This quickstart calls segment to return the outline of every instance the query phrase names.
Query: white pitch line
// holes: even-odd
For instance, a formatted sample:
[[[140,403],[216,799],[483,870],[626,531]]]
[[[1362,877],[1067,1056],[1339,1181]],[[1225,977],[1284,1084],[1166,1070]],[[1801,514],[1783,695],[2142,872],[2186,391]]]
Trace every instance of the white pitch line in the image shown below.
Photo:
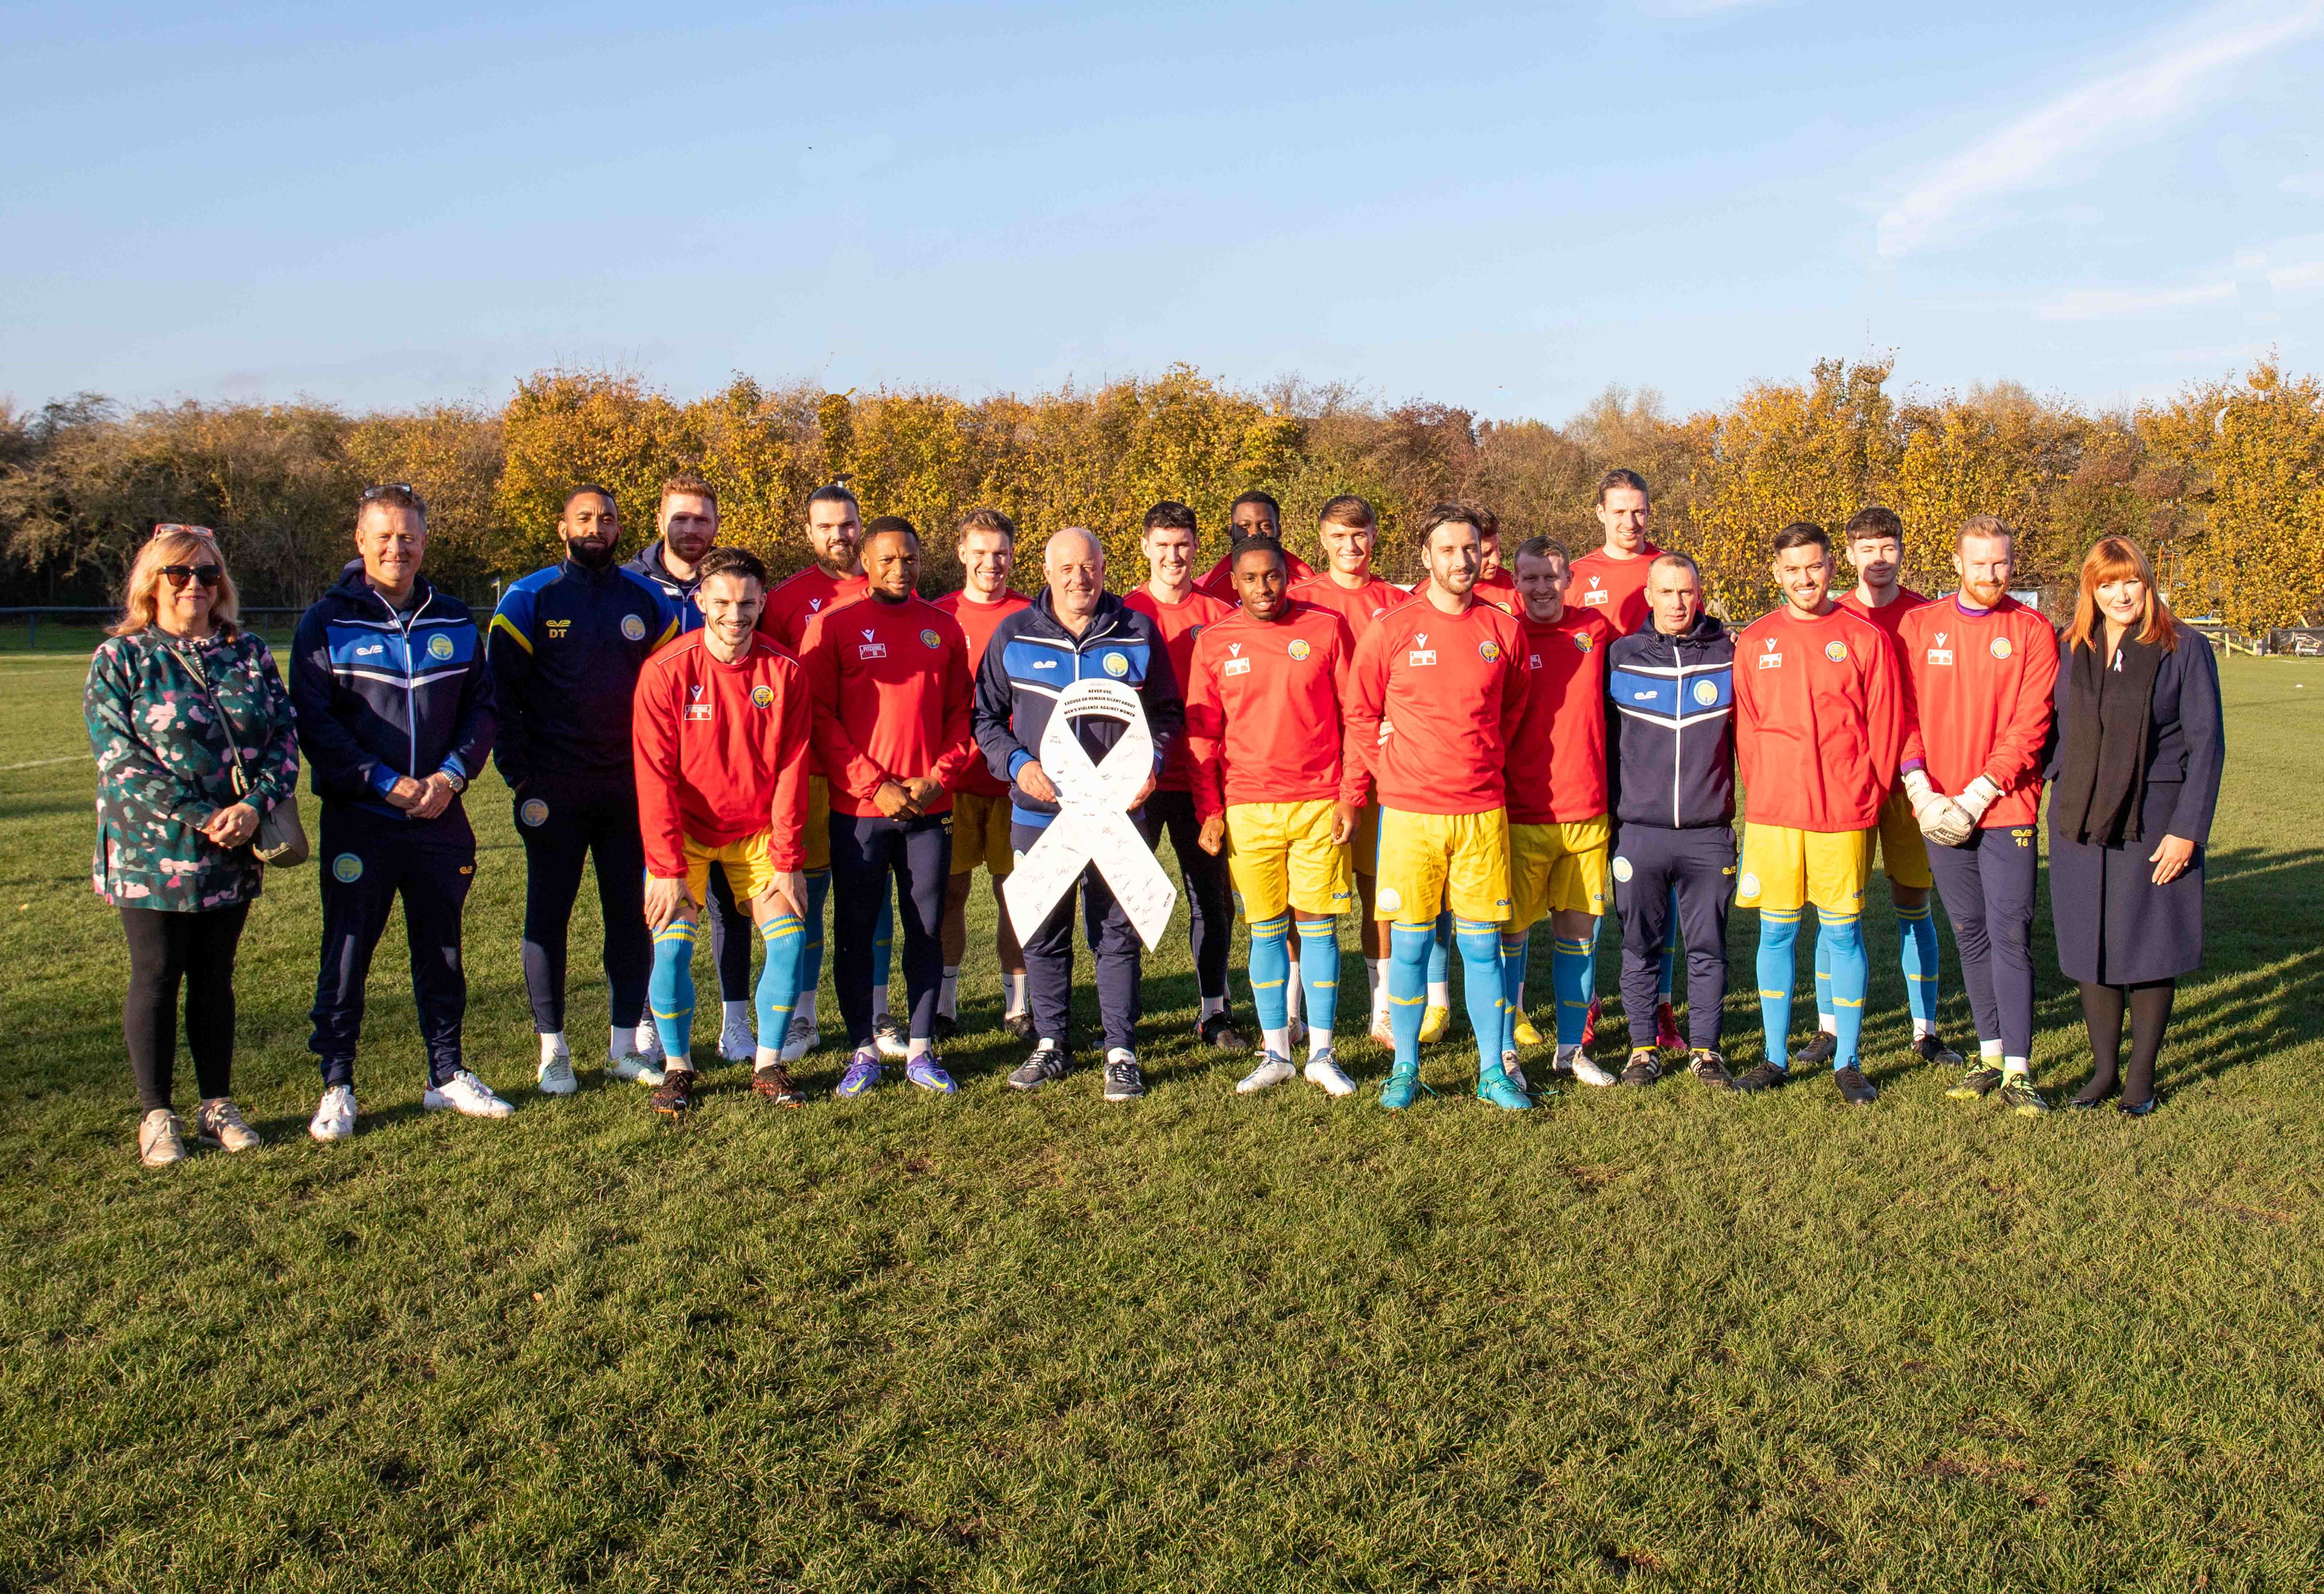
[[[4,766],[0,766],[1,773],[90,760],[94,755],[74,755],[65,756],[34,760]]]

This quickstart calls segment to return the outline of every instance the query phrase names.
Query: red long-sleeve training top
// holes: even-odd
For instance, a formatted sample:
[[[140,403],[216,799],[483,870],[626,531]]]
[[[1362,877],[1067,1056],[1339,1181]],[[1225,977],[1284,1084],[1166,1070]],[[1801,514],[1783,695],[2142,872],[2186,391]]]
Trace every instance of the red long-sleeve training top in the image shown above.
[[[1232,576],[1233,551],[1231,547],[1206,574],[1194,583],[1196,589],[1232,607],[1239,605],[1239,596],[1234,589]],[[1287,583],[1295,585],[1315,573],[1314,568],[1286,548],[1285,553]]]
[[[2058,657],[2056,635],[2044,616],[2006,597],[1992,611],[1964,609],[1956,597],[1927,604],[1903,617],[1897,634],[1904,693],[1903,771],[1923,767],[1936,789],[1955,796],[1981,774],[2002,790],[1978,820],[1980,828],[2031,826],[2039,813],[2042,752],[2051,723]]]
[[[965,637],[957,623],[927,601],[911,595],[897,604],[869,596],[825,610],[807,627],[803,658],[815,704],[814,744],[829,781],[833,811],[862,817],[879,814],[874,795],[884,780],[935,777],[945,789],[921,811],[933,814],[951,811],[953,783],[976,754],[971,733],[971,677]]]
[[[1288,594],[1294,600],[1336,611],[1347,623],[1351,637],[1359,642],[1375,621],[1410,598],[1408,590],[1381,578],[1371,577],[1356,588],[1342,588],[1329,572],[1319,572],[1291,586]]]
[[[1529,679],[1526,707],[1508,752],[1508,802],[1510,822],[1533,825],[1575,822],[1597,818],[1608,812],[1606,696],[1608,645],[1613,638],[1610,626],[1599,614],[1568,606],[1560,620],[1545,624],[1521,617],[1525,643],[1523,659]]]
[[[1738,767],[1745,784],[1746,821],[1827,833],[1869,829],[1896,777],[1903,740],[1902,693],[1893,649],[1880,629],[1835,603],[1822,616],[1803,620],[1786,605],[1746,627],[1735,644],[1734,679]]]
[[[1196,641],[1203,629],[1238,611],[1232,598],[1223,600],[1197,586],[1177,603],[1165,603],[1155,598],[1148,586],[1142,584],[1123,597],[1125,607],[1147,616],[1156,624],[1176,680],[1183,683],[1186,679]],[[1157,782],[1157,791],[1187,792],[1192,790],[1193,777],[1186,738],[1182,736],[1171,746]]]
[[[1446,614],[1423,595],[1414,598],[1380,618],[1358,644],[1343,705],[1351,743],[1370,770],[1383,806],[1410,812],[1452,815],[1505,808],[1508,746],[1525,709],[1527,682],[1521,653],[1523,638],[1516,619],[1489,603],[1473,602],[1460,615]],[[1392,728],[1383,746],[1379,735],[1383,721]]]
[[[1205,820],[1231,804],[1338,800],[1360,802],[1368,777],[1345,746],[1342,700],[1356,646],[1344,620],[1329,609],[1293,602],[1279,621],[1259,622],[1241,610],[1206,627],[1195,644],[1185,689],[1186,737],[1194,778],[1192,794],[1197,817]]]
[[[1648,542],[1636,559],[1617,560],[1601,547],[1573,561],[1565,602],[1569,605],[1603,614],[1618,637],[1633,633],[1645,622],[1650,608],[1645,594],[1651,562],[1664,551]]]
[[[1031,599],[1012,589],[1007,589],[996,602],[982,603],[970,598],[963,589],[943,595],[933,600],[934,606],[958,622],[966,638],[972,690],[988,643],[1002,620],[1030,605]],[[973,757],[952,785],[953,791],[993,799],[1007,795],[1008,785],[993,778],[982,756]]]
[[[762,634],[754,634],[750,651],[731,664],[710,653],[705,633],[696,630],[663,647],[641,666],[633,699],[632,739],[642,838],[649,873],[658,878],[684,878],[683,839],[715,848],[766,829],[770,863],[782,872],[801,868],[807,807],[806,770],[812,715],[807,675],[795,657]]]

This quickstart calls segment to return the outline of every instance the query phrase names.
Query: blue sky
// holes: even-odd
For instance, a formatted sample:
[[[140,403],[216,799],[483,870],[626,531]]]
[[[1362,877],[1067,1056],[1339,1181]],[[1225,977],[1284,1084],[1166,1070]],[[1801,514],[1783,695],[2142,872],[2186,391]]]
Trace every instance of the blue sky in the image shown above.
[[[1895,350],[1900,381],[1929,391],[2002,378],[2096,403],[2160,396],[2276,348],[2296,369],[2324,367],[2324,0],[1897,6],[1806,0],[1655,0],[1569,5],[932,5],[457,8],[406,5],[239,7],[198,19],[176,7],[0,5],[10,45],[0,284],[0,392],[23,406],[84,389],[129,399],[317,397],[362,408],[443,398],[499,403],[518,376],[548,365],[619,365],[687,395],[743,370],[765,381],[1032,392],[1188,363],[1238,386],[1295,375],[1508,417],[1565,418],[1609,384],[1657,388],[1676,412],[1720,403],[1751,380],[1797,376],[1819,356]]]

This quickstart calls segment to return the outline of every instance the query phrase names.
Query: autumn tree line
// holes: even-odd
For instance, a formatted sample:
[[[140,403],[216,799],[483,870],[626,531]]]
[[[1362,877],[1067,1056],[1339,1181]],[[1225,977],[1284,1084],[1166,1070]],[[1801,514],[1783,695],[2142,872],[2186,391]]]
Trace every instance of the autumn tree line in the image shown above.
[[[1724,613],[1753,615],[1774,603],[1765,549],[1770,533],[1796,519],[1836,528],[1865,503],[1894,506],[1912,534],[1906,580],[1926,589],[1948,585],[1948,533],[1966,514],[1998,513],[2018,531],[2020,582],[2059,589],[2096,537],[2126,533],[2147,546],[2178,608],[2251,630],[2314,619],[2324,602],[2324,388],[2269,361],[2137,409],[2091,411],[2007,384],[1928,399],[1893,393],[1889,362],[1825,360],[1801,381],[1753,385],[1722,409],[1674,418],[1654,395],[1611,389],[1566,423],[1483,421],[1456,405],[1368,403],[1348,390],[1286,381],[1263,392],[1233,391],[1184,366],[1151,378],[969,401],[934,389],[841,394],[737,378],[720,392],[682,402],[630,374],[556,370],[526,378],[499,410],[452,405],[356,414],[324,404],[196,403],[128,410],[89,394],[25,412],[0,404],[0,599],[12,604],[106,602],[156,520],[196,521],[218,529],[250,604],[303,604],[330,582],[347,554],[355,493],[373,482],[410,481],[430,505],[430,571],[469,598],[556,558],[555,521],[567,486],[588,479],[613,489],[633,546],[649,534],[659,482],[682,469],[706,477],[720,493],[724,535],[788,571],[805,561],[798,505],[813,487],[844,477],[871,514],[900,514],[936,534],[973,505],[1000,506],[1023,528],[1029,572],[1050,530],[1076,524],[1100,532],[1117,567],[1133,570],[1142,514],[1165,497],[1191,504],[1218,551],[1231,499],[1257,487],[1282,500],[1288,542],[1313,559],[1314,513],[1329,496],[1354,491],[1381,512],[1388,573],[1413,579],[1417,554],[1399,530],[1446,498],[1488,504],[1510,533],[1594,543],[1593,486],[1607,468],[1638,469],[1653,484],[1657,541],[1694,552]],[[958,583],[945,540],[933,540],[925,588]]]

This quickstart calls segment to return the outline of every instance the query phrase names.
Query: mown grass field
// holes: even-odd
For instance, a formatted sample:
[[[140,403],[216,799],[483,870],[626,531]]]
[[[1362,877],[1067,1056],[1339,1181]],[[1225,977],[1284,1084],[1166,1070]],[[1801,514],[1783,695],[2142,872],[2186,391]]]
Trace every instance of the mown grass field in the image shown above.
[[[1145,1101],[1108,1107],[1091,1071],[1031,1098],[1010,1093],[990,961],[973,962],[951,1100],[888,1086],[854,1105],[828,1100],[840,1055],[812,1058],[807,1110],[764,1110],[724,1066],[695,1121],[671,1126],[591,1070],[576,1098],[537,1097],[516,947],[522,862],[496,779],[471,804],[484,848],[469,922],[471,1061],[520,1108],[501,1125],[426,1115],[398,928],[383,943],[361,1071],[363,1133],[327,1151],[303,1136],[318,1083],[304,1047],[318,922],[312,870],[279,876],[244,940],[237,1094],[269,1146],[143,1171],[117,1015],[126,962],[114,915],[88,893],[88,785],[75,656],[15,654],[0,666],[1,1151],[10,1199],[0,1206],[0,1589],[2313,1589],[2324,1583],[2324,666],[2238,660],[2228,665],[2230,771],[2212,858],[2210,966],[2183,996],[2153,1119],[2062,1113],[2032,1123],[1944,1098],[1945,1080],[1909,1064],[1893,925],[1877,912],[1869,1056],[1882,1102],[1851,1112],[1820,1078],[1759,1099],[1715,1099],[1682,1078],[1500,1116],[1465,1098],[1466,1039],[1432,1048],[1427,1074],[1446,1095],[1397,1118],[1296,1085],[1252,1100],[1231,1094],[1244,1061],[1196,1051],[1184,941],[1148,963]],[[2088,1077],[2076,1007],[2054,969],[2045,909],[2038,1070],[2061,1091]],[[602,1034],[603,986],[581,950],[572,1033]],[[1747,975],[1728,1021],[1738,1070],[1760,1055]],[[1369,1088],[1387,1060],[1361,1040],[1342,1055]],[[1947,1033],[1969,1029],[1946,940]]]

